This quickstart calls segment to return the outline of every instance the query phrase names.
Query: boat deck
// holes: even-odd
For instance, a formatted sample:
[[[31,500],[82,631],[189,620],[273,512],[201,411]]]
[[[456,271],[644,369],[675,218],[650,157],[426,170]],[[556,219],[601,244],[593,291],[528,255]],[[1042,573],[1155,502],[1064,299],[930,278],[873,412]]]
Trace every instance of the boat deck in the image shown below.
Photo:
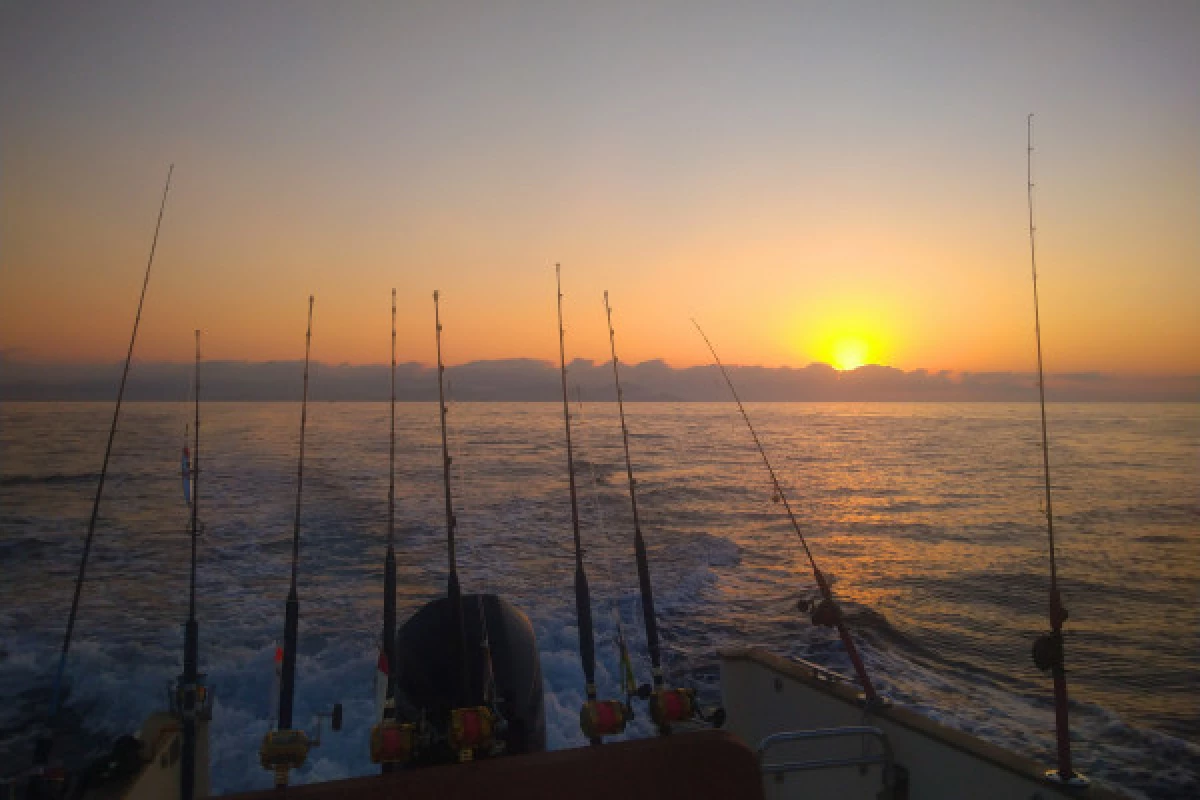
[[[407,800],[447,800],[451,798],[487,798],[491,800],[559,800],[567,797],[582,800],[658,800],[669,797],[684,800],[726,800],[730,798],[763,799],[762,781],[754,754],[730,733],[708,730],[658,738],[484,760],[466,764],[416,769],[381,775],[234,795],[237,800],[324,800],[328,799],[379,800],[398,797]]]

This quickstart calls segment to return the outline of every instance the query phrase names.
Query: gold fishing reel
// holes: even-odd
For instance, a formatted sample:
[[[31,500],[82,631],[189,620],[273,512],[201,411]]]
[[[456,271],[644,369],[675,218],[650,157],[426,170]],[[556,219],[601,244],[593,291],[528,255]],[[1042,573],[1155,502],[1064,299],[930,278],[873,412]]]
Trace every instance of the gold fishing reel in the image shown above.
[[[298,729],[284,729],[269,731],[265,734],[260,750],[260,762],[263,768],[274,773],[276,788],[287,787],[290,770],[301,768],[305,762],[310,749],[321,745],[322,731],[322,719],[331,718],[331,729],[336,732],[341,730],[343,713],[341,703],[336,703],[330,713],[320,712],[316,714],[317,726],[315,736],[310,738],[305,731]]]
[[[260,762],[263,768],[274,773],[276,788],[287,786],[289,772],[294,769],[299,769],[305,763],[311,744],[309,737],[303,730],[293,729],[268,731],[264,737],[260,750]]]

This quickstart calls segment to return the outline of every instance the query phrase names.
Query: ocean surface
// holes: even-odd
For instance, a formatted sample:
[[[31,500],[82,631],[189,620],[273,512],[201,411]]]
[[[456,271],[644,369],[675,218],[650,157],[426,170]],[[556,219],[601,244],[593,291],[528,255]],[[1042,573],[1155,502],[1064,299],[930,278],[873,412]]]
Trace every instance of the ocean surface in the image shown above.
[[[1050,680],[1031,664],[1031,641],[1046,628],[1048,574],[1037,407],[1030,404],[750,404],[749,408],[823,570],[831,577],[874,680],[895,702],[1050,765],[1054,756]],[[1200,781],[1200,405],[1050,405],[1049,413],[1059,571],[1069,615],[1066,638],[1074,746],[1078,765],[1095,780],[1146,798],[1197,797]],[[656,599],[672,678],[717,703],[717,648],[753,644],[849,672],[835,634],[812,626],[795,606],[814,589],[811,573],[742,422],[730,404],[634,404],[627,410]],[[200,464],[200,659],[216,695],[212,737],[213,786],[220,791],[270,786],[256,754],[271,711],[272,655],[282,633],[295,499],[299,404],[211,404],[203,406]],[[69,662],[66,708],[86,748],[133,729],[165,700],[166,683],[180,669],[189,564],[179,456],[191,408],[187,404],[129,404],[122,414]],[[296,780],[304,782],[369,773],[368,740],[381,613],[388,482],[387,405],[322,403],[310,406],[302,518],[297,721],[342,701],[346,729],[326,736]],[[550,745],[556,749],[584,743],[576,722],[583,691],[572,595],[573,559],[561,405],[452,403],[449,417],[463,589],[504,593],[530,615],[540,641]],[[0,407],[0,778],[23,767],[43,722],[112,410],[108,404],[6,404]],[[583,535],[597,623],[600,694],[617,696],[614,608],[630,636],[641,680],[648,679],[616,407],[573,402]],[[436,404],[401,404],[397,410],[396,535],[401,618],[444,588],[444,522]],[[629,736],[650,735],[643,713]]]

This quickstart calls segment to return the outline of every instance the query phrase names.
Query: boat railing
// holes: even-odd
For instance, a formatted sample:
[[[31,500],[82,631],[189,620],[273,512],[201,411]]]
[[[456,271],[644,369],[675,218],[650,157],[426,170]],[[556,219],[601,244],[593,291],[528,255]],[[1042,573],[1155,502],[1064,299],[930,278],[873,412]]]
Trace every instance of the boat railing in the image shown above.
[[[782,775],[788,773],[802,771],[851,767],[867,767],[878,764],[883,766],[883,784],[888,790],[892,789],[895,781],[894,753],[887,736],[881,728],[870,726],[847,726],[847,727],[786,731],[769,735],[760,742],[756,750],[761,772],[765,775]],[[841,758],[828,758],[799,761],[767,762],[766,755],[769,750],[781,744],[800,741],[824,740],[851,736],[858,737],[869,737],[879,740],[882,752],[868,752],[866,747],[861,755]]]
[[[810,670],[814,679],[820,680],[831,683],[843,683],[852,684],[855,682],[845,675],[808,660],[800,658],[794,658],[793,660]]]

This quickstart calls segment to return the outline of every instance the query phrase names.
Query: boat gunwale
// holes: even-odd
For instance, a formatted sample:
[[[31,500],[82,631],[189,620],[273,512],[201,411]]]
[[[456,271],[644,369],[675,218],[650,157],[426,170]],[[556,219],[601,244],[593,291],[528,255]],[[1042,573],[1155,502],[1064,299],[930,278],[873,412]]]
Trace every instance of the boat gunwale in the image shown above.
[[[1085,798],[1092,800],[1128,800],[1129,795],[1092,782],[1086,790],[1072,789],[1058,786],[1045,779],[1046,766],[966,732],[949,727],[909,708],[888,704],[872,708],[870,714],[1012,773],[1037,782],[1043,788],[1064,797]],[[787,677],[860,710],[864,707],[861,690],[849,677],[805,660],[780,656],[761,647],[723,647],[717,652],[721,661],[748,661]],[[758,742],[748,742],[749,746],[756,747]]]

